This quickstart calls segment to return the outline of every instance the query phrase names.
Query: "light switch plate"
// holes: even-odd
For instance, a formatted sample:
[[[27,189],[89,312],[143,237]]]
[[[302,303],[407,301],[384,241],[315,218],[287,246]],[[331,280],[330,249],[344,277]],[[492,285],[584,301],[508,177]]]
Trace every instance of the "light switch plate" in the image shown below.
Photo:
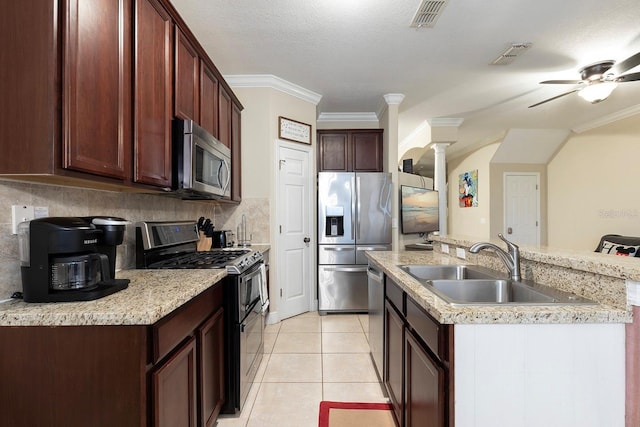
[[[465,259],[466,257],[466,253],[464,248],[462,248],[458,247],[457,249],[456,247],[456,256],[459,258]]]
[[[49,217],[48,208],[49,207],[22,205],[12,205],[12,234],[18,234],[18,227],[19,223],[32,220],[38,218]]]
[[[449,245],[447,244],[442,243],[441,246],[441,252],[447,254],[449,254]]]

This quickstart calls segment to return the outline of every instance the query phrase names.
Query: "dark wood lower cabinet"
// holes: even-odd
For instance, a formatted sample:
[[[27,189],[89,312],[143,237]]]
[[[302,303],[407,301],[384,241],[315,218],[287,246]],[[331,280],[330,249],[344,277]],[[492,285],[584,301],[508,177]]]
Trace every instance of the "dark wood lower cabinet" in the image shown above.
[[[394,415],[397,425],[404,425],[403,421],[404,411],[403,385],[404,369],[404,359],[403,354],[405,329],[403,320],[389,301],[385,301],[385,339],[384,343],[385,365],[384,381],[393,409]]]
[[[225,383],[224,362],[224,311],[222,307],[197,330],[197,343],[200,374],[200,426],[213,427],[224,402],[224,387]]]
[[[185,427],[214,425],[224,400],[224,314],[222,303],[224,281],[216,284],[152,325],[112,326],[50,326],[0,327],[0,425],[16,427],[46,426],[51,427],[148,427],[152,426]]]
[[[196,341],[193,336],[185,343],[164,363],[152,374],[153,402],[154,413],[153,422],[154,427],[196,427],[196,419]]]
[[[428,353],[416,339],[411,332],[405,332],[405,339],[405,427],[440,427],[444,425],[444,370]]]
[[[398,427],[454,427],[453,374],[453,326],[440,324],[409,297],[400,287],[387,277],[385,283],[384,367],[384,383],[394,410],[394,419]]]

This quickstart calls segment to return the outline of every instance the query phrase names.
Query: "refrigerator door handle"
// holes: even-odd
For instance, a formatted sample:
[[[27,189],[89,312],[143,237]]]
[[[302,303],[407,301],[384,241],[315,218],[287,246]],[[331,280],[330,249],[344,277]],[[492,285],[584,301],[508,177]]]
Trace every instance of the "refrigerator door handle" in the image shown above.
[[[386,247],[374,247],[361,246],[357,247],[358,252],[359,251],[388,251],[390,250]]]
[[[327,251],[343,252],[344,251],[353,251],[354,249],[353,247],[343,248],[338,248],[324,247],[326,248],[322,248],[322,250]]]
[[[351,273],[358,273],[365,272],[365,274],[368,270],[368,267],[364,266],[365,267],[327,267],[323,268],[324,271],[342,272]]]
[[[357,209],[356,228],[357,226],[356,233],[356,240],[360,239],[360,220],[359,215],[361,211],[361,205],[360,188],[361,184],[359,175],[356,178],[356,189],[357,205]]]
[[[351,239],[355,241],[355,230],[356,212],[355,197],[353,197],[353,192],[355,189],[355,176],[352,176],[351,179],[352,197],[351,195]]]

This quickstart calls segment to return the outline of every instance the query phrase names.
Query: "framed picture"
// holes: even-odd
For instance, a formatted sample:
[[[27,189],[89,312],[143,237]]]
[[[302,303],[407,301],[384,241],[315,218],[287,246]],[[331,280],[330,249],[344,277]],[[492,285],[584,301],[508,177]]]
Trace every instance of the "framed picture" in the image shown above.
[[[459,175],[459,206],[463,208],[470,207],[478,207],[478,170],[476,169]]]
[[[306,144],[311,144],[311,125],[300,122],[279,116],[278,138]]]

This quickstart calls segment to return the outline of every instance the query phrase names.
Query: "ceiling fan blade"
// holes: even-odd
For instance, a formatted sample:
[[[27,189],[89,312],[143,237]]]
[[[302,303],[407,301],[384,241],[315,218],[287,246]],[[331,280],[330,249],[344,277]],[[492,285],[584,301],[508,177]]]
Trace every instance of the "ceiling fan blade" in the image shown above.
[[[548,102],[559,98],[570,94],[578,91],[580,89],[574,89],[574,90],[561,94],[532,105],[527,108],[532,108]]]
[[[631,73],[620,76],[614,79],[614,81],[619,82],[623,82],[636,81],[640,80],[640,72],[635,72],[637,73]]]
[[[640,52],[639,52],[626,59],[621,62],[615,64],[609,71],[616,75],[620,74],[637,66],[640,65]]]
[[[539,83],[541,84],[580,84],[584,82],[581,80],[547,80],[549,81],[543,81]]]

